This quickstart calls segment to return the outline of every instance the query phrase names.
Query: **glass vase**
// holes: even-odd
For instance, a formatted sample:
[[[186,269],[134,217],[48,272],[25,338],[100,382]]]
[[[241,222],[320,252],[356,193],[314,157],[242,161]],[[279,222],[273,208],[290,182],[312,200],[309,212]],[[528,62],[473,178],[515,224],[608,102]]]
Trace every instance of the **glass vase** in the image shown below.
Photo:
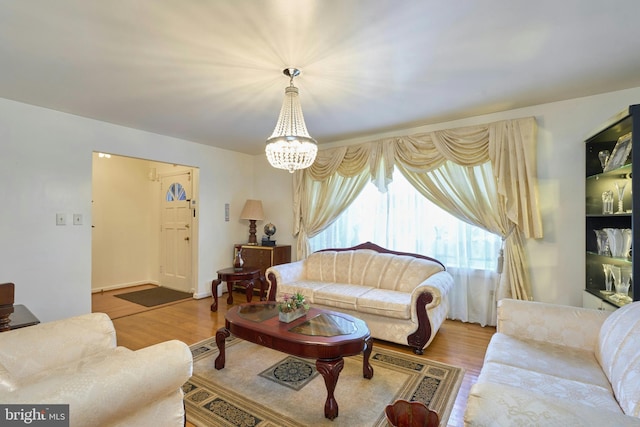
[[[613,265],[609,264],[602,264],[605,280],[605,290],[600,292],[604,294],[609,295],[613,293],[612,288],[612,276],[611,267],[613,267]]]

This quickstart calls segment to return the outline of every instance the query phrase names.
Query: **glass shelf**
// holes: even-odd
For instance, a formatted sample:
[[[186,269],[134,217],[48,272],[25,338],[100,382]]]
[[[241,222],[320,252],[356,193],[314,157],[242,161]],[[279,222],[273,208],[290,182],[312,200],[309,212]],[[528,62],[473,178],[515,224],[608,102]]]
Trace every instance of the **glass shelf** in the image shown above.
[[[632,178],[632,164],[626,164],[621,167],[605,173],[601,173],[593,175],[587,177],[587,184],[591,181],[597,181],[603,179],[611,180],[630,179]]]
[[[632,265],[632,257],[615,257],[603,255],[598,254],[594,252],[587,251],[587,254],[591,257],[598,257],[592,261],[601,263],[606,262],[614,262],[615,264],[626,265]]]
[[[587,287],[586,291],[607,302],[617,307],[621,307],[631,302],[632,298],[623,300],[615,296],[615,294],[607,294],[604,290],[596,289],[588,289]]]

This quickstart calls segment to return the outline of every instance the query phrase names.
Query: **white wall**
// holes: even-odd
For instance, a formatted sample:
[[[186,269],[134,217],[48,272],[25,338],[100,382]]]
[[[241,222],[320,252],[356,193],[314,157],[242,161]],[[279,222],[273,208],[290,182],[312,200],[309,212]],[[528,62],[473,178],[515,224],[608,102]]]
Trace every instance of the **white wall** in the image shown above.
[[[640,103],[640,87],[600,95],[512,110],[439,124],[380,134],[328,144],[323,144],[321,148],[353,144],[376,140],[383,137],[459,127],[521,117],[535,116],[538,126],[538,142],[537,151],[538,159],[539,196],[545,236],[538,240],[531,240],[527,244],[534,300],[539,301],[581,306],[585,279],[584,163],[585,149],[584,140],[602,123],[629,105]],[[277,188],[284,183],[281,171],[265,169],[261,171],[260,188]],[[291,204],[287,206],[279,205],[273,209],[282,219],[291,214]]]
[[[197,283],[197,296],[206,296],[210,291],[209,284],[217,269],[229,265],[233,244],[246,239],[248,224],[238,218],[246,198],[262,198],[268,220],[278,227],[276,238],[279,244],[293,244],[295,260],[295,241],[292,236],[291,197],[291,177],[287,172],[270,168],[262,155],[250,156],[6,100],[0,99],[0,197],[3,202],[0,211],[0,282],[11,281],[16,283],[16,303],[25,304],[43,321],[89,312],[91,308],[91,174],[92,152],[97,151],[198,167],[200,174],[200,220]],[[628,105],[640,102],[640,88],[520,109],[408,130],[404,133],[441,129],[534,115],[538,123],[538,171],[545,238],[527,244],[532,275],[534,300],[580,305],[584,278],[584,140],[595,127]],[[84,214],[84,226],[71,226],[72,213]],[[55,213],[67,213],[67,226],[55,226]],[[387,135],[380,134],[364,139],[344,141],[334,145],[351,144]],[[224,205],[230,203],[230,222],[224,222]]]
[[[265,217],[265,221],[257,222],[257,237],[259,242],[262,236],[264,224],[271,222],[275,225],[277,230],[272,239],[275,240],[277,245],[292,245],[292,260],[296,260],[296,241],[293,235],[293,214],[292,210],[293,190],[293,180],[292,175],[287,171],[271,167],[264,154],[255,157],[254,162],[254,170],[256,178],[255,187],[255,197],[262,200]]]
[[[92,152],[96,151],[198,167],[200,176],[200,216],[198,266],[196,296],[206,296],[210,291],[210,283],[216,270],[230,265],[233,244],[246,235],[247,225],[238,219],[244,200],[253,197],[253,157],[182,140],[123,127],[7,100],[0,98],[0,174],[2,206],[0,213],[0,235],[3,243],[0,249],[0,282],[10,281],[16,283],[16,304],[26,304],[42,322],[91,312],[91,212]],[[81,213],[84,218],[83,226],[72,226],[71,218],[72,213]],[[55,213],[66,213],[67,226],[56,226]],[[231,221],[224,222],[224,202],[231,204]]]

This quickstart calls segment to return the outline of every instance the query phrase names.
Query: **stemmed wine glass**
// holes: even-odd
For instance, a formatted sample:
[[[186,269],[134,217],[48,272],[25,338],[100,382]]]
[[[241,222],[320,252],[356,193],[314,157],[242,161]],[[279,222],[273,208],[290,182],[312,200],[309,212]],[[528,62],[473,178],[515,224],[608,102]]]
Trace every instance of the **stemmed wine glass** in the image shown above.
[[[625,189],[627,185],[627,181],[625,180],[623,181],[616,181],[615,184],[618,194],[618,209],[617,214],[625,213],[624,211],[623,204],[623,200]]]

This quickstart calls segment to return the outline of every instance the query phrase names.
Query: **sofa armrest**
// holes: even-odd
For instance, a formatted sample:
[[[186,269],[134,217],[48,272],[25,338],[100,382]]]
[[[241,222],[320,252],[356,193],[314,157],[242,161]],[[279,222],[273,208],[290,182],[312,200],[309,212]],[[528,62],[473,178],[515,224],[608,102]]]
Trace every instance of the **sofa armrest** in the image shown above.
[[[412,292],[411,298],[412,314],[412,319],[416,320],[416,314],[415,309],[417,301],[420,295],[425,292],[430,292],[433,296],[433,300],[427,304],[427,310],[428,310],[439,305],[442,301],[449,293],[453,285],[453,278],[447,271],[441,271],[429,277],[418,285]]]
[[[115,420],[123,418],[145,406],[149,406],[169,395],[176,393],[191,376],[193,363],[189,347],[181,341],[172,340],[134,351],[127,350],[121,347],[117,351],[111,350],[108,357],[99,357],[66,369],[63,367],[46,375],[37,375],[29,382],[30,378],[14,392],[1,395],[4,403],[27,403],[70,404],[71,425],[110,425]]]
[[[610,313],[599,310],[577,307],[511,299],[503,299],[498,302],[497,319],[497,331],[509,335],[520,338],[546,342],[592,351],[596,350],[596,344],[602,323]]]
[[[0,363],[12,376],[16,380],[72,362],[116,346],[116,335],[114,327],[108,316],[103,313],[92,313],[13,330],[0,334]]]
[[[290,283],[304,279],[305,275],[305,260],[300,260],[300,261],[272,266],[267,269],[265,274],[268,281],[269,281],[270,287],[268,294],[269,296],[268,300],[274,300],[277,292],[277,283]]]

